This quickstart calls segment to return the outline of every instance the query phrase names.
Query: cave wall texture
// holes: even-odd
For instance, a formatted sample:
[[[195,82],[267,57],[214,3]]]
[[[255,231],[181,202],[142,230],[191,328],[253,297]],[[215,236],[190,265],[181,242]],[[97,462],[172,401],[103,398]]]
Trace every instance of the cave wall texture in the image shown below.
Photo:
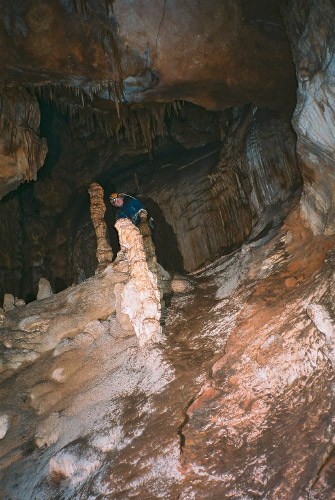
[[[1,76],[0,187],[0,295],[9,292],[31,303],[0,315],[0,488],[6,499],[45,498],[141,498],[326,499],[334,497],[334,454],[335,306],[334,291],[335,31],[334,0],[274,0],[186,2],[180,0],[84,1],[1,0],[0,31]],[[144,297],[147,290],[128,262],[128,271],[118,272],[116,263],[97,274],[95,235],[89,215],[88,187],[92,181],[101,183],[107,195],[113,189],[141,196],[155,219],[157,260],[171,272],[185,275],[176,279],[161,315],[154,314],[155,325],[163,330],[160,343],[138,337],[129,319],[139,310],[150,319],[150,304],[126,293],[137,282]],[[35,302],[39,278],[48,278],[56,295]],[[114,211],[108,205],[106,219],[113,250],[118,249]]]
[[[287,27],[292,49],[293,58],[295,63],[298,83],[297,103],[292,122],[298,136],[297,151],[303,163],[303,171],[305,175],[305,187],[302,202],[302,209],[309,223],[315,232],[325,232],[333,235],[334,229],[334,188],[332,171],[335,157],[334,145],[335,141],[334,130],[334,84],[335,76],[334,43],[335,34],[334,19],[334,4],[330,1],[323,1],[319,3],[311,2],[303,3],[291,2],[287,14]]]

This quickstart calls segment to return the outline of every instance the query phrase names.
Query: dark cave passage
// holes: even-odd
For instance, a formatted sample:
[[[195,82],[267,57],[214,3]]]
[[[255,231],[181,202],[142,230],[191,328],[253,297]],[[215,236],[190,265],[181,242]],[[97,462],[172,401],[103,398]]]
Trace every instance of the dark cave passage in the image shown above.
[[[118,237],[114,227],[115,213],[108,200],[110,193],[116,190],[139,197],[155,221],[154,238],[158,261],[167,271],[174,273],[189,272],[241,245],[256,226],[262,232],[269,221],[265,219],[262,227],[262,214],[272,206],[284,206],[301,185],[301,178],[295,157],[295,137],[286,118],[266,109],[257,110],[249,106],[214,113],[186,102],[177,114],[166,115],[164,137],[154,139],[153,158],[149,156],[142,138],[136,147],[125,137],[106,137],[101,132],[77,127],[75,119],[60,113],[53,104],[40,98],[41,116],[41,134],[47,136],[48,154],[36,181],[23,186],[0,202],[0,220],[6,219],[16,230],[9,241],[5,223],[0,224],[0,237],[4,250],[0,267],[0,294],[9,293],[30,302],[36,295],[39,278],[48,278],[55,293],[94,274],[97,265],[95,233],[90,219],[88,187],[92,181],[99,182],[105,190],[106,220],[111,247],[115,256],[119,249]],[[16,256],[17,261],[9,260],[9,255]]]

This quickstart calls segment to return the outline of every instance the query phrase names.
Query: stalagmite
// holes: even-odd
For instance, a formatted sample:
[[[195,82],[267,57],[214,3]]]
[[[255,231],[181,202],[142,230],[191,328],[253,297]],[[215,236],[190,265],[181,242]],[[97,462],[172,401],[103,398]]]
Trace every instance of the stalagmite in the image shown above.
[[[25,306],[25,301],[22,299],[15,297],[14,303],[15,307],[21,307]]]
[[[5,295],[4,293],[3,310],[6,312],[14,309],[14,297],[12,294],[8,293],[6,293]]]
[[[48,280],[47,279],[42,277],[39,281],[38,286],[37,300],[41,300],[45,298],[47,298],[53,295],[53,292],[50,284]]]
[[[107,227],[104,220],[104,216],[106,209],[103,197],[104,193],[103,188],[97,183],[91,183],[89,188],[90,200],[90,212],[97,239],[97,246],[96,255],[98,263],[97,271],[101,270],[112,261],[113,257],[112,249],[107,241]]]
[[[160,297],[162,301],[162,307],[164,306],[163,295],[171,293],[171,278],[169,274],[157,261],[155,246],[152,237],[150,224],[149,224],[146,213],[144,211],[144,216],[141,216],[141,220],[139,228],[140,232],[142,236],[143,246],[146,257],[147,263],[150,270],[157,278],[158,288],[160,293]]]
[[[160,294],[155,274],[150,270],[146,258],[142,237],[138,228],[128,219],[119,219],[115,225],[119,235],[121,250],[126,256],[129,262],[130,273],[131,279],[124,287],[121,293],[121,312],[129,317],[138,338],[139,343],[142,347],[150,341],[156,342],[161,340],[161,330],[160,321],[161,313]]]
[[[8,430],[9,426],[9,419],[8,415],[4,414],[3,414],[1,415],[0,416],[0,439],[4,438]]]
[[[154,273],[157,273],[157,259],[156,255],[155,248],[151,235],[151,231],[149,223],[147,219],[147,216],[145,212],[143,212],[143,217],[141,214],[141,220],[139,228],[143,241],[144,252],[145,252],[149,269]]]

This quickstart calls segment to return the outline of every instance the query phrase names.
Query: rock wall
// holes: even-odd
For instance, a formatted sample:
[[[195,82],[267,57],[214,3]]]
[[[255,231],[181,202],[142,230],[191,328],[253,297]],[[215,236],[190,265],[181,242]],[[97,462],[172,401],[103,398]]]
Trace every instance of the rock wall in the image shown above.
[[[335,201],[334,197],[335,187],[334,181],[335,139],[334,117],[335,109],[334,99],[335,69],[334,49],[335,45],[335,7],[333,2],[329,0],[312,1],[292,0],[285,14],[288,35],[291,45],[298,83],[297,98],[297,104],[292,122],[298,138],[297,149],[302,165],[305,184],[301,205],[302,212],[315,233],[333,234],[335,230],[334,220],[335,210]]]
[[[6,203],[2,203],[1,216],[2,221],[0,225],[0,240],[2,249],[0,258],[1,278],[0,292],[2,297],[6,292],[10,292],[19,298],[20,294],[20,285],[22,277],[23,267],[23,243],[24,241],[22,227],[22,215],[18,198],[16,196],[7,198]]]
[[[180,165],[170,164],[168,169],[159,172],[148,186],[142,188],[146,195],[154,200],[161,209],[167,221],[174,229],[186,271],[193,271],[212,259],[240,245],[251,233],[254,226],[259,223],[258,229],[259,233],[270,220],[266,217],[262,220],[267,209],[277,206],[277,212],[280,212],[279,205],[290,198],[300,188],[301,178],[295,155],[295,138],[292,130],[284,118],[266,110],[254,108],[235,111],[235,118],[220,148],[221,153],[217,164],[213,164],[214,150],[201,156],[196,160]],[[276,217],[272,211],[271,217]]]

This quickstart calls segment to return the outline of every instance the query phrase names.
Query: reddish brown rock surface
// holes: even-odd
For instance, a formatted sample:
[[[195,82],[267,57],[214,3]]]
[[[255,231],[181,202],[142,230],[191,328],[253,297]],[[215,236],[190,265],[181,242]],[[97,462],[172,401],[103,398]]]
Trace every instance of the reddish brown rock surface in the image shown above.
[[[187,411],[188,420],[182,430],[185,440],[182,457],[187,477],[202,497],[209,498],[221,494],[225,499],[256,496],[274,498],[294,498],[304,494],[312,485],[326,454],[331,450],[333,430],[332,417],[334,409],[332,400],[334,377],[332,360],[326,338],[311,322],[306,311],[308,304],[316,303],[331,311],[333,307],[333,258],[323,265],[328,250],[334,247],[334,239],[313,239],[308,231],[301,232],[301,222],[293,215],[282,231],[287,236],[277,242],[277,251],[249,269],[249,278],[262,277],[255,287],[249,282],[239,299],[242,306],[226,344],[224,353],[212,366],[211,375]],[[285,288],[284,280],[296,280],[296,287]],[[204,487],[199,480],[199,473],[211,479]],[[291,243],[284,244],[291,234],[295,235]],[[280,245],[284,247],[287,257],[280,249]],[[266,268],[272,269],[268,276]]]

